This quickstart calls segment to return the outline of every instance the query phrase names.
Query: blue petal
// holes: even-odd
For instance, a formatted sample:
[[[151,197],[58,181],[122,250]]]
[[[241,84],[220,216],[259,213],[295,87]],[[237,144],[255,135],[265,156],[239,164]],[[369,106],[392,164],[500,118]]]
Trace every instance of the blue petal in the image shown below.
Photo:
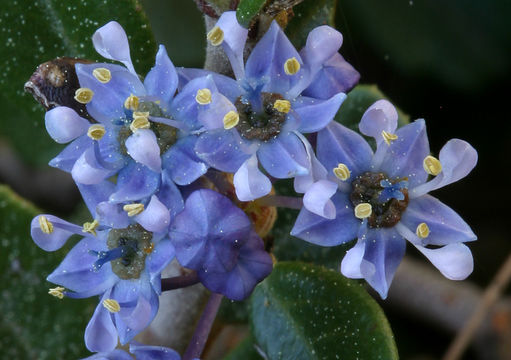
[[[188,185],[207,172],[207,167],[205,163],[197,157],[194,150],[198,137],[194,136],[188,136],[177,141],[162,157],[163,163],[163,172],[168,174],[172,180],[179,185]]]
[[[243,56],[246,39],[248,34],[248,30],[244,28],[237,22],[236,11],[225,11],[220,17],[216,24],[223,32],[224,36],[222,46],[230,62],[234,73],[237,79],[243,78],[244,74]]]
[[[116,170],[106,169],[99,164],[96,157],[93,147],[89,147],[75,162],[71,171],[72,176],[75,182],[83,184],[88,185],[98,184],[116,173]]]
[[[298,237],[308,242],[322,246],[334,246],[342,244],[352,240],[356,238],[358,229],[360,225],[360,220],[355,218],[349,195],[338,192],[331,198],[336,208],[336,218],[331,220],[315,214],[309,211],[305,208],[301,209],[290,235]]]
[[[52,215],[46,215],[38,215],[31,221],[31,236],[35,243],[42,249],[46,251],[55,251],[61,248],[73,234],[77,234],[82,235],[82,228]],[[44,216],[53,226],[53,231],[49,234],[42,231],[40,225],[39,220],[41,216]]]
[[[146,95],[145,89],[138,76],[131,73],[124,67],[117,65],[102,63],[95,63],[91,64],[75,64],[77,74],[81,87],[88,88],[92,90],[94,94],[91,101],[86,106],[89,113],[94,119],[107,124],[116,119],[123,118],[125,115],[124,103],[127,97],[133,94],[137,96],[142,96]],[[95,78],[92,73],[95,68],[105,68],[109,70],[111,74],[111,80],[106,83],[102,83]]]
[[[236,266],[231,270],[224,273],[199,271],[199,277],[201,281],[210,291],[223,294],[229,299],[239,301],[244,299],[250,295],[255,286],[267,276],[272,271],[273,265],[271,257],[264,249],[264,243],[253,231],[248,241],[241,247],[238,260]]]
[[[123,350],[119,349],[115,349],[112,351],[108,352],[104,352],[98,353],[84,359],[82,360],[133,360],[133,358],[127,353]]]
[[[274,140],[266,143],[262,143],[257,153],[258,158],[261,164],[270,175],[277,178],[290,178],[301,175],[306,175],[308,172],[308,165],[309,163],[306,150],[301,140],[294,134],[294,133],[290,132],[281,134]]]
[[[149,204],[145,207],[144,211],[135,217],[136,222],[140,224],[145,229],[151,232],[166,232],[170,223],[170,215],[169,211],[163,203],[154,195],[152,195]]]
[[[174,247],[169,239],[165,238],[157,243],[151,253],[146,260],[147,271],[149,272],[151,279],[158,275],[160,275],[164,268],[174,259],[175,253]]]
[[[99,231],[97,237],[87,236],[74,246],[61,263],[47,278],[48,281],[55,283],[77,293],[85,293],[91,296],[99,294],[112,287],[118,280],[117,276],[112,271],[110,265],[106,264],[97,270],[93,270],[93,265],[97,258],[91,251],[104,251],[108,250],[104,236]]]
[[[235,188],[237,197],[241,201],[250,201],[261,197],[268,194],[271,191],[272,185],[268,177],[261,172],[259,168],[256,156],[254,155],[243,163],[241,167],[235,172],[233,179],[233,184]]]
[[[337,93],[326,101],[304,97],[299,97],[293,104],[293,109],[299,117],[299,126],[298,130],[302,133],[316,132],[324,128],[334,117],[342,103],[346,98],[346,94],[342,93]]]
[[[93,44],[97,52],[104,57],[111,60],[115,60],[123,63],[129,70],[131,72],[136,75],[130,56],[130,52],[128,38],[122,26],[117,21],[111,21],[100,28],[94,33],[92,38]]]
[[[400,221],[414,234],[418,225],[422,223],[426,223],[430,230],[429,236],[422,240],[422,245],[445,245],[453,243],[473,241],[478,239],[467,223],[453,210],[435,198],[429,195],[425,195],[421,197],[411,200]]]
[[[70,142],[80,136],[86,134],[90,125],[89,121],[79,116],[73,109],[63,106],[59,106],[48,111],[45,115],[45,125],[48,132],[52,139],[61,144]]]
[[[382,131],[393,134],[397,128],[398,122],[398,113],[394,106],[388,100],[378,100],[367,109],[363,115],[359,125],[360,132],[365,135],[373,137],[379,147],[383,144],[385,147],[384,139],[382,135]]]
[[[152,130],[148,129],[139,129],[129,136],[125,142],[125,144],[128,154],[136,161],[146,166],[153,171],[159,173],[161,170],[161,163],[160,150],[156,136]]]
[[[156,346],[140,345],[130,344],[130,352],[135,355],[137,360],[181,360],[181,356],[175,351],[169,348],[164,347],[160,346]]]
[[[77,184],[78,189],[90,212],[95,219],[97,217],[96,208],[100,203],[107,201],[109,197],[114,191],[115,185],[111,182],[106,180],[97,184],[91,185]]]
[[[345,164],[351,173],[351,178],[354,178],[363,172],[369,170],[373,153],[370,147],[362,136],[338,123],[332,122],[324,129],[318,133],[317,142],[317,155],[319,160],[326,168],[330,176],[333,176],[332,170],[337,167],[339,163]]]
[[[380,167],[379,168],[383,171],[391,178],[402,178],[406,176],[410,189],[426,181],[428,174],[424,171],[423,164],[423,160],[430,153],[426,129],[424,120],[420,119],[397,130],[396,134],[399,138],[391,143],[386,152]],[[386,144],[381,146],[387,146]]]
[[[237,98],[242,95],[242,90],[239,85],[237,81],[229,77],[202,69],[186,68],[178,68],[179,82],[179,91],[182,91],[182,89],[187,83],[196,78],[208,76],[211,76],[216,85],[219,92],[225,96],[232,102],[234,103]]]
[[[104,294],[96,308],[94,313],[85,330],[85,343],[88,350],[95,352],[109,352],[115,349],[117,345],[117,331],[112,320],[111,313],[103,306],[102,302],[109,297],[110,291]]]
[[[93,140],[87,136],[81,136],[65,147],[65,149],[49,162],[50,167],[51,166],[67,172],[71,172],[74,165],[77,160],[87,149],[92,147]]]
[[[110,201],[115,202],[122,202],[137,201],[149,197],[155,193],[160,183],[160,174],[154,172],[142,165],[131,161],[129,165],[119,172],[117,180],[116,190],[117,191],[110,196]]]
[[[239,135],[236,130],[225,131],[224,129],[210,131],[201,134],[196,143],[195,150],[198,156],[205,161],[208,165],[221,171],[235,173],[241,166],[251,155],[248,151],[246,144]]]
[[[314,68],[319,68],[328,60],[337,53],[341,46],[343,41],[343,35],[335,29],[326,25],[319,26],[310,31],[308,35],[305,47],[302,49],[301,54],[308,65]]]
[[[157,195],[161,202],[169,209],[171,217],[172,218],[184,209],[184,203],[183,198],[179,189],[169,177],[166,172],[163,172],[161,184],[157,193]]]
[[[330,199],[336,192],[338,188],[337,184],[327,180],[319,180],[313,184],[305,193],[303,199],[303,206],[308,210],[320,216],[330,219],[334,219],[336,216],[335,206]]]
[[[123,210],[122,205],[115,203],[111,203],[106,201],[99,204],[96,209],[97,214],[100,225],[106,226],[110,228],[122,229],[127,227],[130,225],[131,221],[127,213]]]
[[[144,85],[149,95],[153,95],[159,97],[166,103],[170,102],[177,88],[178,78],[176,70],[168,56],[164,46],[160,44],[156,58],[155,65],[146,76],[144,80]]]

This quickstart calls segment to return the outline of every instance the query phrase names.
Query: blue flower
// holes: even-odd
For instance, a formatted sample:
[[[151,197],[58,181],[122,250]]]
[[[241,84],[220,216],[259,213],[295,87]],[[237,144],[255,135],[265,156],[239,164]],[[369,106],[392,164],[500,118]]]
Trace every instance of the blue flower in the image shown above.
[[[193,192],[186,200],[184,210],[172,221],[170,229],[170,238],[175,248],[176,257],[181,265],[197,271],[200,280],[211,291],[220,293],[233,300],[241,300],[249,296],[255,286],[272,271],[272,259],[264,249],[263,241],[253,230],[250,221],[243,211],[237,207],[227,198],[212,190],[203,189]]]
[[[362,136],[337,123],[333,122],[318,134],[317,145],[317,157],[329,171],[327,176],[318,182],[324,185],[309,193],[316,209],[333,207],[336,212],[335,219],[328,219],[303,208],[294,226],[292,234],[312,243],[324,246],[334,246],[358,238],[356,245],[348,251],[342,262],[341,271],[345,276],[352,278],[364,278],[385,299],[395,272],[405,253],[406,238],[422,253],[449,279],[462,280],[472,272],[473,262],[471,252],[464,242],[476,240],[476,236],[465,222],[451,209],[427,193],[461,179],[469,173],[477,162],[477,153],[467,142],[453,138],[441,149],[439,159],[434,158],[430,153],[424,120],[418,120],[397,130],[397,111],[388,101],[380,100],[371,106],[364,114],[359,127],[362,133],[375,139],[377,146],[375,153]],[[429,175],[435,176],[428,181]]]
[[[117,349],[107,352],[103,352],[95,354],[82,360],[133,360],[133,358],[130,354],[134,355],[137,360],[181,360],[181,356],[174,350],[166,347],[145,345],[132,342],[129,348],[129,355],[125,350]]]
[[[336,30],[323,27],[312,32],[304,52],[305,60],[298,53],[277,24],[273,22],[267,32],[253,49],[245,64],[243,62],[243,52],[248,31],[237,23],[235,12],[224,12],[207,37],[214,46],[221,44],[230,61],[237,80],[212,73],[218,92],[226,98],[216,103],[215,109],[200,119],[207,130],[200,137],[194,150],[210,165],[222,171],[234,173],[234,183],[238,198],[243,201],[253,200],[269,193],[271,189],[271,181],[259,170],[259,163],[270,176],[277,178],[290,178],[309,175],[312,160],[307,150],[308,142],[301,133],[313,133],[325,127],[332,119],[346,96],[342,91],[352,86],[340,86],[331,82],[329,76],[323,74],[326,70],[325,62],[336,54],[340,45],[339,34]],[[180,73],[182,83],[197,76],[202,76],[208,72],[195,69],[182,69]],[[321,94],[312,87],[313,81],[326,91]],[[307,89],[310,95],[315,97],[302,96],[302,92]],[[318,52],[327,54],[318,59]]]
[[[59,297],[65,296],[79,298],[101,295],[101,299],[86,329],[85,340],[88,349],[97,352],[108,352],[115,348],[119,339],[124,344],[128,342],[151,322],[158,309],[158,297],[161,292],[161,272],[174,256],[174,249],[168,237],[168,226],[170,218],[168,209],[153,195],[147,207],[137,205],[123,209],[125,213],[107,214],[107,220],[100,217],[101,207],[105,203],[114,185],[106,181],[97,185],[79,187],[96,220],[81,227],[50,215],[40,215],[33,219],[31,226],[31,235],[36,244],[47,251],[55,251],[62,247],[72,235],[84,236],[70,251],[59,266],[46,279],[60,286],[52,290]],[[112,228],[109,221],[120,227]]]

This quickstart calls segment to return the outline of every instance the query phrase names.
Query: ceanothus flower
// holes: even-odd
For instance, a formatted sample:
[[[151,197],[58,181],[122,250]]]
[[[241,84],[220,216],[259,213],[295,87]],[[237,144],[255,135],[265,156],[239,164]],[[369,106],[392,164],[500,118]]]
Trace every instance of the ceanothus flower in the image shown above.
[[[273,265],[271,257],[264,249],[263,240],[253,231],[251,223],[246,214],[226,197],[214,191],[207,189],[203,189],[192,192],[186,200],[184,210],[175,217],[170,226],[170,238],[175,248],[176,258],[182,266],[195,270],[204,286],[213,292],[220,293],[233,300],[241,300],[249,296],[255,286],[271,272]]]
[[[109,352],[115,348],[119,339],[122,344],[127,343],[148,325],[157,313],[159,301],[158,297],[161,292],[161,272],[174,256],[174,249],[168,237],[168,228],[170,217],[168,209],[153,195],[147,208],[132,207],[126,216],[131,218],[124,225],[122,214],[109,215],[108,224],[98,215],[101,204],[105,203],[114,187],[111,182],[105,181],[97,185],[81,185],[80,190],[95,220],[80,227],[51,215],[40,215],[34,218],[31,225],[31,234],[34,241],[38,246],[47,251],[55,251],[62,247],[72,235],[78,235],[83,237],[70,251],[58,267],[46,279],[60,286],[50,290],[50,294],[61,298],[65,297],[80,298],[99,295],[101,299],[85,331],[85,342],[88,349],[95,352]],[[124,227],[115,228],[110,225],[112,221]]]
[[[327,176],[315,184],[321,184],[321,190],[317,192],[316,207],[334,207],[336,211],[335,219],[328,219],[303,208],[292,230],[293,235],[312,243],[324,246],[334,246],[358,238],[356,245],[346,253],[341,265],[341,272],[349,278],[363,278],[385,299],[391,282],[405,251],[406,239],[425,256],[449,279],[462,280],[473,271],[473,259],[469,248],[463,243],[476,240],[476,236],[458,214],[427,193],[463,178],[470,172],[477,162],[477,153],[469,143],[458,139],[449,140],[441,150],[438,159],[431,157],[424,120],[420,119],[396,130],[398,116],[394,107],[388,101],[380,100],[371,106],[362,117],[359,128],[362,133],[375,139],[377,146],[375,153],[362,136],[334,121],[317,134],[317,158],[329,171]],[[435,177],[428,181],[429,174]]]
[[[325,127],[333,118],[346,96],[343,91],[348,90],[359,78],[355,70],[348,82],[350,86],[341,86],[339,82],[332,81],[327,64],[331,57],[333,62],[340,60],[335,55],[342,41],[340,33],[330,27],[320,27],[311,32],[302,58],[277,24],[273,22],[267,32],[257,44],[244,64],[243,53],[248,31],[237,23],[235,12],[224,12],[216,25],[208,34],[208,38],[213,45],[221,45],[229,58],[236,80],[216,74],[211,74],[222,98],[212,110],[199,119],[208,131],[201,134],[195,148],[197,154],[211,166],[223,171],[234,173],[234,184],[238,198],[243,201],[253,200],[269,193],[271,189],[271,181],[259,168],[259,163],[270,176],[277,178],[290,178],[308,175],[311,164],[310,154],[305,150],[308,143],[302,133],[313,133]],[[181,69],[180,74],[182,82],[209,72],[195,69]],[[308,88],[307,94],[318,98],[305,96],[301,93]],[[316,89],[323,86],[323,93]],[[313,86],[312,81],[319,84]]]
[[[110,201],[117,202],[137,200],[151,195],[160,186],[173,187],[175,194],[179,192],[175,185],[188,185],[207,171],[207,166],[193,153],[197,136],[192,133],[197,129],[197,118],[201,110],[195,99],[196,92],[210,80],[203,78],[190,82],[179,94],[175,95],[178,83],[177,73],[163,46],[159,48],[154,66],[142,82],[133,67],[127,37],[121,26],[115,22],[110,22],[96,31],[93,37],[94,48],[104,57],[124,63],[127,67],[105,63],[79,64],[75,66],[81,88],[76,91],[75,100],[86,104],[87,111],[98,123],[91,123],[69,108],[58,107],[46,113],[46,126],[50,135],[59,143],[73,141],[64,151],[51,161],[50,165],[69,171],[77,183],[88,185],[96,184],[116,174],[125,181],[119,181]]]

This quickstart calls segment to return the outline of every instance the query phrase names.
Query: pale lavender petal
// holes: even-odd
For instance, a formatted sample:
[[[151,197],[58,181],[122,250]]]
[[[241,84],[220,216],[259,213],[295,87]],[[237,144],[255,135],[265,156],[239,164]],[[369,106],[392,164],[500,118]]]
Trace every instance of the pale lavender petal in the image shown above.
[[[71,172],[74,165],[77,160],[88,148],[92,147],[93,142],[94,141],[87,136],[83,136],[78,138],[71,143],[65,147],[65,149],[49,162],[50,167],[51,166],[67,172]]]
[[[250,201],[266,195],[271,191],[272,185],[269,179],[259,170],[257,157],[254,155],[244,162],[234,175],[233,181],[238,199],[241,201]]]
[[[73,234],[78,234],[82,235],[82,228],[52,215],[44,214],[46,215],[39,215],[34,218],[31,223],[31,235],[36,245],[46,251],[55,251],[61,248]],[[52,232],[48,234],[41,230],[40,221],[40,216],[43,216],[50,222],[53,227]]]
[[[142,164],[132,162],[119,172],[117,179],[116,192],[110,196],[110,202],[123,202],[138,201],[151,196],[157,191],[160,183],[160,174],[154,172]]]
[[[425,195],[421,197],[411,200],[401,219],[401,223],[404,225],[414,234],[418,225],[422,223],[426,223],[430,231],[428,236],[422,240],[419,244],[426,245],[447,245],[452,243],[473,241],[478,239],[467,223],[453,210],[435,198],[429,195]],[[413,242],[411,238],[405,237],[409,240]]]
[[[139,129],[129,137],[125,142],[128,154],[136,161],[146,166],[153,171],[158,173],[161,172],[161,166],[160,149],[155,135],[151,129]]]
[[[327,178],[327,172],[323,165],[319,161],[316,156],[309,142],[303,135],[299,133],[295,133],[299,138],[302,142],[306,149],[307,155],[309,162],[309,167],[308,165],[309,172],[307,175],[297,176],[294,179],[294,188],[296,192],[300,193],[304,193],[317,181],[322,180]]]
[[[170,215],[169,211],[164,204],[160,202],[158,198],[154,195],[153,195],[148,205],[146,206],[144,211],[135,217],[135,220],[147,230],[153,232],[161,232],[167,230],[170,223]]]
[[[235,102],[238,97],[242,95],[243,91],[240,87],[237,81],[227,76],[219,74],[206,70],[202,69],[188,68],[178,68],[179,82],[179,86],[178,90],[181,91],[186,84],[192,80],[200,77],[211,76],[216,85],[219,92],[228,98],[231,102]]]
[[[131,343],[130,346],[130,352],[135,355],[137,360],[181,360],[181,356],[175,351],[169,348],[164,347],[160,346],[138,345]]]
[[[45,125],[48,132],[52,139],[61,144],[70,142],[80,136],[86,134],[90,125],[89,121],[79,116],[73,109],[64,106],[60,106],[50,110],[45,113]]]
[[[160,44],[156,58],[155,65],[146,76],[144,80],[144,85],[148,94],[151,95],[156,96],[167,103],[171,100],[174,95],[177,88],[178,80],[178,76],[175,68],[168,56],[164,46]]]
[[[377,144],[381,144],[384,140],[382,136],[382,131],[385,131],[389,133],[394,134],[398,124],[398,113],[394,106],[388,100],[378,100],[365,111],[359,124],[359,128],[362,134],[372,137],[376,140]]]
[[[93,44],[97,52],[104,57],[111,60],[115,60],[121,62],[134,74],[136,74],[130,56],[130,52],[128,38],[122,26],[117,21],[111,21],[97,30],[92,37]]]
[[[112,182],[106,180],[96,184],[92,185],[76,184],[84,201],[93,217],[96,218],[97,214],[97,205],[103,202],[108,201],[109,196],[114,192],[115,186]]]
[[[464,280],[473,272],[473,258],[470,249],[465,245],[461,243],[453,243],[436,249],[431,249],[415,244],[414,245],[445,277],[451,280]]]
[[[322,246],[334,246],[342,244],[352,240],[356,238],[358,229],[361,221],[354,216],[353,209],[348,195],[338,192],[331,198],[336,207],[336,218],[332,220],[327,219],[311,212],[304,208],[300,212],[292,230],[291,235],[298,237],[308,242]]]
[[[327,25],[323,25],[313,29],[308,35],[305,47],[301,52],[301,54],[308,65],[312,67],[316,67],[320,66],[338,52],[342,44],[343,40],[342,34],[335,29]]]
[[[99,218],[99,223],[108,227],[112,228],[121,229],[125,228],[129,226],[131,222],[127,212],[123,210],[122,205],[115,203],[111,203],[106,201],[99,204],[96,209],[97,214]]]
[[[271,176],[278,178],[291,178],[297,176],[308,174],[309,161],[305,147],[301,140],[293,132],[289,132],[280,135],[275,139],[270,142],[262,143],[257,153],[257,156],[263,167]]]
[[[303,198],[304,207],[311,212],[317,215],[330,219],[334,219],[336,216],[336,211],[335,206],[330,198],[336,193],[338,187],[337,184],[327,180],[320,180],[316,182],[308,189]]]
[[[114,315],[116,322],[120,343],[124,345],[130,341],[141,331],[149,325],[152,319],[152,315],[153,307],[150,300],[145,298],[144,296],[139,296],[135,306],[126,307],[121,304],[121,310]]]
[[[104,294],[96,308],[93,315],[86,328],[85,333],[85,345],[90,351],[97,352],[108,352],[114,350],[117,345],[117,331],[112,319],[111,313],[103,306],[102,302],[109,297],[109,291]]]
[[[298,130],[302,133],[316,132],[322,129],[330,123],[339,109],[342,103],[346,98],[346,94],[342,93],[338,93],[327,100],[322,100],[304,97],[299,97],[293,104],[293,109],[299,118],[299,126]]]
[[[198,137],[194,136],[189,136],[179,140],[162,156],[163,168],[163,173],[167,173],[172,180],[174,182],[179,185],[188,185],[190,184],[204,174],[205,174],[208,168],[204,162],[198,158],[194,150]]]
[[[339,163],[345,164],[351,173],[352,179],[364,172],[369,170],[373,154],[371,148],[361,135],[351,130],[336,122],[331,122],[327,127],[318,133],[317,142],[317,155],[320,162],[324,165],[330,176],[333,176],[333,169],[337,167]]]
[[[478,157],[477,151],[468,143],[459,139],[450,139],[440,151],[439,159],[442,166],[442,171],[432,180],[411,190],[411,197],[415,197],[420,196],[426,193],[450,184],[459,180],[468,175],[477,163]]]
[[[234,74],[238,80],[244,77],[244,73],[243,52],[248,32],[248,30],[242,27],[238,22],[236,16],[236,11],[227,11],[222,14],[216,24],[223,31],[224,35],[222,46],[230,61]]]
[[[224,125],[223,120],[226,114],[231,111],[237,112],[237,110],[233,103],[226,97],[218,92],[213,94],[212,93],[211,103],[208,105],[199,107],[198,119],[201,125],[203,125],[205,129],[211,130],[214,129],[223,129]]]
[[[364,241],[359,240],[354,247],[347,251],[341,263],[341,273],[345,276],[349,278],[356,279],[360,279],[364,277],[361,272],[361,265],[363,260],[365,249],[365,245]]]
[[[84,359],[82,360],[133,360],[133,358],[127,353],[123,350],[119,349],[115,349],[112,351],[108,352],[104,352],[98,353]]]
[[[115,171],[103,168],[97,161],[95,155],[93,148],[88,148],[76,161],[71,171],[72,176],[75,181],[82,184],[88,185],[97,184],[111,176],[115,173]]]

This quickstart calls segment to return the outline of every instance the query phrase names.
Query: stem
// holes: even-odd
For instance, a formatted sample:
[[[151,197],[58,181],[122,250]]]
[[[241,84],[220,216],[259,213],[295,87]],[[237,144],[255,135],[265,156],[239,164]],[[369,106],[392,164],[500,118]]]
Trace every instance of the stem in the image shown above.
[[[485,318],[488,311],[498,299],[502,292],[508,284],[511,278],[511,254],[510,254],[490,284],[485,291],[481,300],[472,315],[463,327],[449,347],[443,359],[444,360],[455,360],[459,359],[469,344],[476,331]]]
[[[161,280],[161,288],[162,292],[186,287],[197,284],[199,280],[197,273],[194,272],[189,274],[167,278]]]
[[[303,206],[302,198],[278,195],[268,195],[261,198],[257,199],[257,204],[264,206],[270,206],[281,207],[300,210]]]
[[[212,293],[208,301],[200,318],[193,336],[181,360],[191,360],[196,358],[200,358],[215,318],[221,303],[223,295],[215,293]]]

